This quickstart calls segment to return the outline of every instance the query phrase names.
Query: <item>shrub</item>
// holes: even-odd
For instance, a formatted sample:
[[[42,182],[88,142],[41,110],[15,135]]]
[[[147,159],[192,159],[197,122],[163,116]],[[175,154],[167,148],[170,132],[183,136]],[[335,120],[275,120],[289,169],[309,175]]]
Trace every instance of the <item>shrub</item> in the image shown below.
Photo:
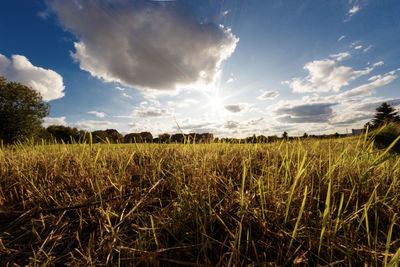
[[[400,136],[400,123],[389,123],[381,128],[371,132],[372,137],[375,138],[375,144],[378,148],[383,149],[387,148],[388,147],[395,141],[398,136]],[[390,150],[394,152],[400,153],[400,142],[398,142],[393,146],[394,147]]]

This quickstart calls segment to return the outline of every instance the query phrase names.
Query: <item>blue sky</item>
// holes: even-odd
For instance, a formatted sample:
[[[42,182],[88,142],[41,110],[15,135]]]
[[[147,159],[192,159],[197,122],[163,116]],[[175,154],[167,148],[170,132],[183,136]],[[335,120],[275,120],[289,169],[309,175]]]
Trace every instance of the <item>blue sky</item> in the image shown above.
[[[307,133],[318,134],[350,131],[354,128],[361,128],[373,115],[376,107],[385,101],[400,109],[400,45],[400,2],[395,0],[379,1],[366,0],[310,1],[143,1],[118,0],[66,1],[57,0],[41,1],[12,0],[0,2],[0,76],[29,85],[42,94],[43,98],[51,104],[51,113],[44,121],[44,125],[59,124],[90,130],[114,128],[123,133],[149,131],[154,135],[179,132],[176,123],[186,132],[212,132],[217,136],[279,135],[285,130],[291,135]]]

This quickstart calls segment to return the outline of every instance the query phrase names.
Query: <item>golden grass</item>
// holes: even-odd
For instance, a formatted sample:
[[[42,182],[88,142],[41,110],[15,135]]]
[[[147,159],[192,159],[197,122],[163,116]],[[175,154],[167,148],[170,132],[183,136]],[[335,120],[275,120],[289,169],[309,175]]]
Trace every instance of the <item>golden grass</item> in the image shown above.
[[[400,156],[376,149],[367,137],[342,139],[285,141],[269,144],[125,144],[121,145],[103,144],[59,144],[19,145],[0,148],[0,265],[83,265],[118,265],[123,266],[140,265],[157,266],[191,265],[234,266],[251,265],[331,264],[355,266],[366,263],[377,266],[399,264],[400,226],[398,216],[400,209]]]

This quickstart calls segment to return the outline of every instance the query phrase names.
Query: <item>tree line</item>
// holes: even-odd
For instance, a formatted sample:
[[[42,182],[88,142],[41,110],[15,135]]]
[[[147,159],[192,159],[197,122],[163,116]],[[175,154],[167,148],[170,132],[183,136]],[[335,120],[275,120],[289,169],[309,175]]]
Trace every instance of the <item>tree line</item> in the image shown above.
[[[52,125],[46,128],[42,127],[42,119],[49,115],[50,104],[44,102],[40,94],[32,89],[20,83],[7,81],[5,77],[0,77],[0,139],[2,143],[10,144],[19,141],[23,141],[27,139],[50,140],[67,143],[81,142],[106,143],[116,143],[149,142],[160,143],[182,143],[186,142],[195,143],[224,142],[231,143],[264,143],[277,141],[283,139],[294,139],[294,137],[289,137],[286,131],[282,135],[282,137],[275,136],[254,135],[243,139],[231,138],[214,138],[212,133],[169,134],[165,133],[154,138],[150,132],[130,133],[124,136],[114,129],[98,130],[91,133],[67,126],[57,125]],[[400,118],[394,107],[385,102],[376,109],[376,113],[373,119],[365,125],[364,129],[374,130],[386,124],[393,123],[400,124]],[[337,133],[330,135],[308,135],[306,132],[301,138],[336,138],[346,136]]]

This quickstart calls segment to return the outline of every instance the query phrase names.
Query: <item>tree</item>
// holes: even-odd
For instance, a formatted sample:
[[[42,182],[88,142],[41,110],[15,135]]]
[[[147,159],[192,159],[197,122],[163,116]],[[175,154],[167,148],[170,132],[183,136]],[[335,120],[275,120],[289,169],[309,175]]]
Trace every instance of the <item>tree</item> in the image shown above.
[[[15,82],[7,82],[6,77],[0,77],[0,138],[6,143],[12,143],[18,140],[35,136],[41,129],[41,120],[49,114],[49,103],[44,102],[40,94],[32,89],[22,84]]]
[[[385,102],[375,110],[377,111],[375,115],[373,120],[365,125],[365,129],[368,125],[369,128],[374,129],[378,128],[382,126],[391,122],[400,122],[400,118],[395,109],[390,105]]]
[[[282,135],[283,140],[284,139],[287,139],[288,138],[288,134],[285,130]]]
[[[169,143],[170,139],[170,135],[167,133],[163,133],[165,134],[160,134],[159,137],[159,141],[162,143]]]
[[[85,135],[85,131],[81,130],[79,130],[76,128],[72,128],[67,126],[57,125],[52,125],[48,127],[47,128],[47,132],[51,134],[51,136],[57,140],[57,141],[61,141],[61,140],[65,143],[71,143],[72,140],[76,141],[74,142],[82,141]]]
[[[108,140],[112,143],[122,143],[124,138],[122,134],[121,134],[115,129],[108,129],[104,131],[107,133]]]

